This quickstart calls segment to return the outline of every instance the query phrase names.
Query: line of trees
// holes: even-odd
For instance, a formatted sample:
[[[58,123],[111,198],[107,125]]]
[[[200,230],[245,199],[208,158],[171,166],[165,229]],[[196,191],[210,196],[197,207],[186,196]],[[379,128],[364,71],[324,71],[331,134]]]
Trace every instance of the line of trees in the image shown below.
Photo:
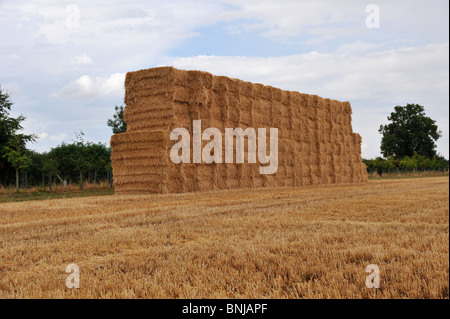
[[[107,180],[112,188],[111,158],[111,149],[104,144],[86,142],[82,131],[76,135],[76,140],[71,143],[63,143],[45,153],[40,153],[26,148],[26,143],[35,141],[37,137],[33,134],[29,135],[21,133],[23,128],[21,124],[26,118],[22,115],[16,118],[9,115],[13,104],[8,93],[3,92],[0,85],[0,183],[4,186],[15,184],[17,193],[19,192],[20,180],[25,188],[32,185],[44,187],[48,185],[51,192],[53,183],[57,177],[60,182],[76,183],[82,188],[83,182],[96,183],[102,180]]]
[[[4,150],[6,161],[3,161],[3,169],[0,170],[0,175],[1,183],[5,186],[15,183],[17,193],[19,189],[20,182],[24,188],[31,186],[37,186],[48,187],[52,192],[52,185],[56,182],[77,184],[83,189],[83,183],[98,183],[102,181],[107,181],[112,186],[111,159],[110,161],[111,149],[104,144],[87,142],[78,140],[71,143],[63,143],[53,148],[49,152],[41,153],[27,149],[15,149],[7,146]]]
[[[32,151],[29,153],[32,160],[28,170],[30,175],[31,180],[35,185],[40,183],[44,186],[47,180],[51,191],[51,180],[56,177],[62,181],[79,184],[81,189],[85,180],[89,183],[97,183],[102,180],[108,180],[111,184],[111,164],[110,160],[111,152],[110,148],[103,144],[99,143],[94,143],[79,141],[71,143],[63,143],[53,148],[47,153],[39,153]]]
[[[436,171],[445,172],[449,170],[449,161],[444,158],[439,156],[435,156],[431,159],[422,155],[415,153],[412,157],[406,156],[400,159],[397,159],[392,156],[388,157],[387,159],[379,157],[375,159],[363,159],[363,161],[366,165],[369,173],[376,172],[381,175],[385,172],[395,172],[399,173],[403,172],[422,171]]]

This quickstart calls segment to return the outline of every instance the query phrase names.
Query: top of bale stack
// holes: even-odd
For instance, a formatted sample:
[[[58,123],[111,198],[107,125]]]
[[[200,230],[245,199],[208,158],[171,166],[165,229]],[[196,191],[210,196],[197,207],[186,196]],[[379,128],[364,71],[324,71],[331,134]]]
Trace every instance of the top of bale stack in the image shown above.
[[[222,90],[248,96],[260,96],[267,99],[275,98],[278,102],[286,98],[287,94],[295,94],[306,95],[297,91],[285,90],[268,85],[255,82],[244,81],[239,79],[224,76],[214,75],[206,71],[192,70],[181,70],[167,65],[162,67],[158,67],[127,72],[125,82],[125,88],[126,92],[125,99],[125,104],[128,104],[128,100],[134,97],[133,93],[136,92],[135,87],[138,83],[140,89],[154,90],[157,83],[159,90],[162,87],[181,86],[185,86],[188,82],[188,86],[194,89],[200,86],[207,89],[218,91]],[[333,102],[343,103],[342,113],[351,113],[350,103],[347,101],[342,102],[337,100],[319,97],[318,95],[305,94],[312,98],[326,100]]]

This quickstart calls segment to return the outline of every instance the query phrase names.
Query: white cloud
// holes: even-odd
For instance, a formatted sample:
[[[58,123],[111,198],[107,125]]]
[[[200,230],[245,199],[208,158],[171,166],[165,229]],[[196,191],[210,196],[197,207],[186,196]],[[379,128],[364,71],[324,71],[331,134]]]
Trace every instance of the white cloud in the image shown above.
[[[97,77],[93,78],[88,75],[84,75],[66,85],[57,93],[53,93],[52,96],[62,98],[79,100],[103,97],[106,96],[123,96],[125,75],[124,73],[115,73],[107,77]]]
[[[205,70],[214,74],[229,76],[255,82],[260,82],[285,89],[320,95],[326,97],[352,100],[357,99],[372,99],[383,102],[434,94],[445,95],[448,91],[448,63],[449,45],[446,43],[417,48],[406,48],[363,55],[313,52],[305,54],[266,58],[241,56],[200,56],[184,58],[167,58],[164,65],[172,65],[176,68]]]
[[[252,30],[262,30],[266,36],[277,37],[287,37],[299,35],[307,30],[308,28],[326,23],[336,23],[344,20],[353,21],[359,16],[364,14],[365,6],[360,6],[349,0],[343,0],[338,3],[335,1],[318,1],[308,0],[298,1],[280,0],[275,2],[268,0],[260,0],[240,1],[237,0],[228,2],[238,6],[238,10],[232,11],[225,14],[229,19],[244,19],[248,21],[235,25],[236,29],[240,27],[245,31]]]
[[[39,140],[40,139],[44,139],[48,137],[48,133],[44,132],[43,132],[39,134],[37,134]]]
[[[60,133],[56,135],[52,135],[51,134],[50,139],[57,142],[61,142],[65,139],[67,138],[67,134],[65,133]]]
[[[365,53],[369,54],[373,52],[378,52],[382,50],[384,48],[385,44],[381,43],[374,43],[361,41],[357,41],[348,43],[345,43],[341,45],[337,48],[336,53],[343,54],[348,54]]]
[[[71,64],[78,65],[90,65],[94,63],[92,59],[86,54],[78,56],[74,57],[71,61]]]
[[[227,3],[233,4],[238,8],[223,13],[224,18],[238,21],[233,27],[233,32],[258,30],[268,37],[285,38],[308,34],[317,36],[316,41],[323,41],[338,36],[360,35],[371,37],[365,25],[365,21],[367,17],[366,6],[372,3],[350,0],[323,0],[319,1],[311,0],[294,1],[290,0],[249,0],[245,1],[237,0],[228,0]],[[448,20],[448,1],[444,0],[425,1],[421,0],[379,0],[375,2],[380,9],[381,28],[391,30],[390,35],[395,37],[399,33],[411,35],[415,38],[430,35],[430,30],[442,25],[444,21]],[[442,37],[448,36],[448,21],[447,28],[442,30]],[[436,10],[439,6],[441,10]]]
[[[16,95],[20,94],[20,93],[22,90],[19,84],[15,82],[9,82],[11,83],[1,84],[0,82],[3,91],[6,91],[9,95],[13,97]]]
[[[38,140],[39,142],[43,142],[45,140],[49,139],[54,142],[60,142],[64,141],[67,137],[67,134],[65,133],[59,133],[54,135],[50,135],[46,132],[42,132],[42,133],[37,134]]]
[[[182,68],[201,69],[242,79],[342,100],[350,100],[354,110],[354,130],[362,133],[368,156],[378,153],[379,135],[377,131],[379,123],[384,121],[394,105],[412,102],[423,104],[431,117],[437,119],[447,144],[439,143],[439,151],[448,157],[448,61],[448,45],[426,45],[448,41],[448,0],[377,0],[381,10],[381,29],[366,29],[365,24],[367,2],[348,0],[301,0],[251,0],[145,1],[130,0],[126,2],[113,0],[107,4],[98,1],[76,2],[79,10],[79,24],[75,29],[67,24],[68,15],[66,3],[54,0],[0,2],[0,84],[8,84],[13,96],[15,113],[26,115],[25,129],[31,132],[49,132],[38,148],[50,147],[56,132],[66,132],[70,137],[75,130],[92,127],[89,121],[97,121],[95,134],[107,142],[111,130],[104,124],[109,110],[123,99],[123,81],[125,72],[147,68],[162,63]],[[178,55],[186,58],[163,58]],[[399,49],[409,44],[410,49]]]
[[[92,77],[92,70],[98,74],[109,74],[150,67],[156,64],[157,59],[168,50],[178,46],[186,39],[196,36],[195,28],[218,22],[224,7],[224,3],[207,1],[186,2],[181,0],[168,2],[155,1],[145,2],[131,0],[126,3],[118,0],[111,1],[107,4],[97,1],[81,2],[77,4],[79,11],[79,26],[74,28],[67,24],[71,12],[66,12],[67,4],[54,0],[21,2],[0,2],[0,34],[1,42],[0,58],[15,53],[21,59],[0,59],[1,76],[9,76],[22,73],[43,75],[64,77],[68,75],[75,79],[86,73]],[[71,61],[66,57],[83,57]],[[90,64],[84,55],[96,63]],[[81,68],[89,65],[89,69]]]
[[[6,57],[6,58],[14,60],[17,60],[21,58],[17,55],[15,54],[11,54],[7,56]]]

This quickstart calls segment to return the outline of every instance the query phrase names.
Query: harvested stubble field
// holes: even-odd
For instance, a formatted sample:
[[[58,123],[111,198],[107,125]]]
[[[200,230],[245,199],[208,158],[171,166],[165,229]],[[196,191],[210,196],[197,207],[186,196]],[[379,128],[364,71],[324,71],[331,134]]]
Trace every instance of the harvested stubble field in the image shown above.
[[[79,198],[0,204],[0,298],[7,298],[449,298],[449,181],[448,176],[422,179],[380,180],[358,185],[311,186],[291,188],[269,188],[162,195],[132,195]],[[376,264],[380,267],[381,289],[368,289],[365,285],[367,264]],[[65,267],[74,262],[80,267],[80,289],[68,289],[65,285],[66,278]]]

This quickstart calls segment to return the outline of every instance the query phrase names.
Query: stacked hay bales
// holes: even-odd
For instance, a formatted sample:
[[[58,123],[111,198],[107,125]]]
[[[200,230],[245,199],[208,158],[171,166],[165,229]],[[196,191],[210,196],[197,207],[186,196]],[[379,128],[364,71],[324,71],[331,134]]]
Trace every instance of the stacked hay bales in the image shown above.
[[[352,132],[350,104],[291,91],[285,91],[269,86],[247,82],[222,76],[214,76],[208,72],[178,70],[171,67],[161,67],[127,73],[125,84],[126,93],[124,118],[127,124],[127,132],[111,136],[112,162],[116,193],[132,193],[141,192],[158,193],[200,191],[216,189],[274,186],[289,186],[336,183],[351,183],[367,181],[366,169],[361,160],[361,135]],[[210,127],[218,128],[223,134],[226,128],[267,128],[278,128],[278,171],[272,175],[260,175],[259,170],[260,164],[243,163],[239,164],[172,163],[169,154],[171,147],[177,142],[169,140],[170,132],[176,128],[186,128],[192,134],[194,120],[201,120],[202,131]],[[208,142],[202,141],[202,147]]]

